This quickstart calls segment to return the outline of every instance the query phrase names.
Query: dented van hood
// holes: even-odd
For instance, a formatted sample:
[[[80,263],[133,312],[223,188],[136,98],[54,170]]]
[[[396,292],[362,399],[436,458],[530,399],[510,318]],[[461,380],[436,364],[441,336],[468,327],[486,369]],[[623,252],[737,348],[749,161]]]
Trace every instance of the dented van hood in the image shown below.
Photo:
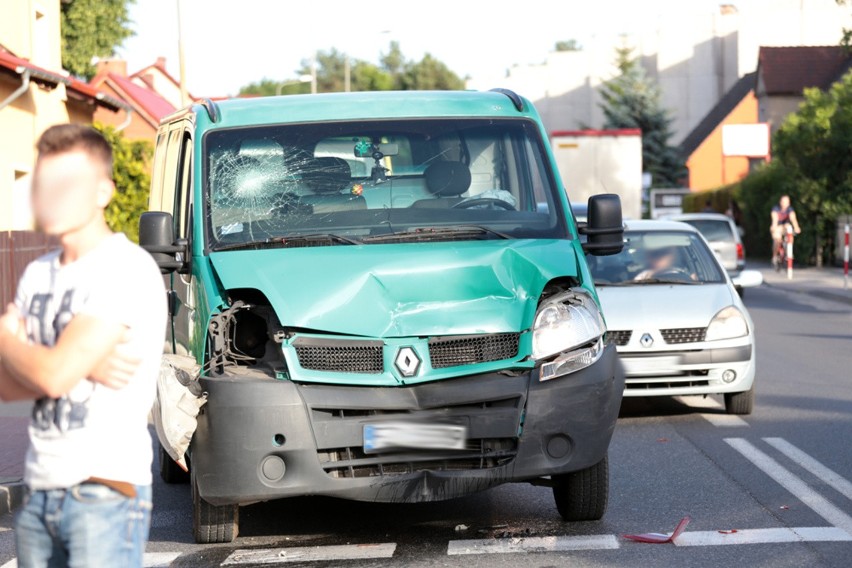
[[[548,281],[560,277],[577,277],[578,268],[572,241],[555,240],[493,240],[464,242],[352,245],[304,248],[214,252],[210,254],[211,263],[224,289],[250,288],[260,290],[268,299],[284,326],[330,333],[379,338],[523,331],[531,326],[541,292]]]

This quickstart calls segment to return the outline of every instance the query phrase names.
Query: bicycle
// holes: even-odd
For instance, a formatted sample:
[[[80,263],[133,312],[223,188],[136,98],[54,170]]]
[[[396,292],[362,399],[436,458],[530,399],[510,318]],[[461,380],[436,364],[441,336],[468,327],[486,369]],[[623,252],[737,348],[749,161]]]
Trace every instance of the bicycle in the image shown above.
[[[792,255],[793,229],[790,224],[785,224],[785,232],[780,240],[774,240],[774,247],[772,259],[772,264],[777,273],[788,266],[788,251]]]

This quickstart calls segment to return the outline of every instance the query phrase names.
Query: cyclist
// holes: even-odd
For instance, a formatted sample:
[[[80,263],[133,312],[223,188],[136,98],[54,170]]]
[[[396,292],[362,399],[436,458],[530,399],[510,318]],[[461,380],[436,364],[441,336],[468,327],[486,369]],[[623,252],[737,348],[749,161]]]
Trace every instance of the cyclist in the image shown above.
[[[778,204],[772,207],[771,214],[771,231],[773,242],[773,265],[779,264],[779,250],[784,244],[784,240],[788,225],[791,226],[795,234],[800,234],[801,230],[797,220],[796,214],[792,206],[788,195],[782,195]],[[791,243],[793,237],[790,235]]]

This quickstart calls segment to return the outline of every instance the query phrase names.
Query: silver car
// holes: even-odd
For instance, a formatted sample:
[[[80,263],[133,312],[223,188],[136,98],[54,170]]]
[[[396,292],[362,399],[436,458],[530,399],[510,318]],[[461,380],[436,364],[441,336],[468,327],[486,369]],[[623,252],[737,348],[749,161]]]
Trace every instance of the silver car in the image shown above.
[[[736,274],[745,269],[745,252],[738,228],[732,219],[728,216],[716,213],[694,213],[671,216],[670,220],[688,223],[697,229],[708,242],[724,268],[732,275]]]
[[[625,397],[723,394],[727,413],[748,415],[753,409],[755,371],[754,326],[747,310],[734,288],[734,283],[696,229],[689,225],[677,222],[637,220],[626,222],[624,250],[617,255],[588,258],[606,320],[608,340],[615,343],[626,372]],[[759,285],[763,279],[758,271],[743,271],[736,282],[745,287]]]

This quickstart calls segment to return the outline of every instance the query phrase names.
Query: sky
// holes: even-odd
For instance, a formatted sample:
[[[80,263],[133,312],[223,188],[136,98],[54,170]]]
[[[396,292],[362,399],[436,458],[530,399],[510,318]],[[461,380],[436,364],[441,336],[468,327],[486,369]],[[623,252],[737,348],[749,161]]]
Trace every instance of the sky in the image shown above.
[[[391,41],[398,41],[406,58],[419,60],[426,51],[445,63],[461,77],[502,77],[511,65],[543,62],[558,40],[577,39],[581,45],[596,36],[625,34],[652,25],[663,11],[686,2],[705,6],[709,13],[719,0],[398,0],[392,2],[347,0],[138,0],[129,9],[135,36],[125,41],[117,54],[127,60],[130,73],[154,62],[159,55],[167,58],[167,68],[175,77],[179,76],[177,6],[181,1],[187,86],[193,96],[234,96],[243,85],[266,78],[281,80],[297,78],[300,64],[318,50],[337,49],[353,57],[376,63]]]

